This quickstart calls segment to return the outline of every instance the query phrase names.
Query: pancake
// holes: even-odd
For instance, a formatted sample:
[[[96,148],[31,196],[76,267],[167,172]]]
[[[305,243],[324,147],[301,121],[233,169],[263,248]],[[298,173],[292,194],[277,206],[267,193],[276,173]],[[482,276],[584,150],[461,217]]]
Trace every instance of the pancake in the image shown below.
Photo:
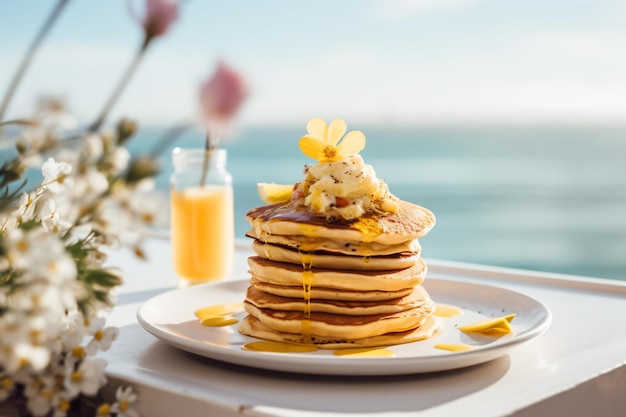
[[[279,262],[283,262],[301,265],[305,262],[315,267],[330,269],[353,270],[360,270],[364,271],[379,270],[403,269],[415,265],[420,259],[419,254],[411,253],[382,256],[350,256],[319,251],[308,254],[301,253],[296,250],[273,244],[263,243],[255,239],[252,243],[252,250],[260,257]]]
[[[432,316],[427,316],[423,323],[417,328],[401,332],[391,332],[376,336],[357,339],[349,339],[344,337],[332,338],[315,335],[307,335],[283,332],[272,329],[265,325],[256,318],[252,316],[247,316],[239,324],[238,331],[242,334],[261,339],[279,342],[302,344],[309,344],[314,343],[318,348],[327,349],[333,349],[386,346],[395,345],[419,341],[429,338],[439,329],[439,322]]]
[[[422,286],[416,286],[413,292],[406,296],[384,301],[355,301],[321,300],[317,299],[311,300],[307,303],[302,296],[304,291],[300,290],[300,297],[282,297],[267,293],[260,290],[254,286],[250,286],[247,291],[246,297],[246,301],[261,309],[267,308],[275,310],[292,311],[302,312],[308,310],[312,312],[318,312],[347,315],[364,315],[391,314],[419,307],[430,301],[430,298]]]
[[[336,240],[308,237],[303,235],[299,236],[289,236],[270,234],[263,232],[258,236],[255,230],[251,229],[245,236],[267,243],[270,243],[293,249],[309,252],[316,251],[322,251],[355,256],[390,255],[400,253],[409,253],[420,254],[421,248],[417,239],[405,241],[398,244],[387,245],[376,242],[371,242],[340,240]]]
[[[245,311],[258,319],[269,328],[288,333],[299,333],[305,335],[309,334],[338,339],[357,339],[379,335],[392,332],[399,332],[413,329],[421,325],[434,310],[434,303],[428,299],[422,306],[391,314],[362,315],[358,316],[334,314],[318,312],[310,312],[310,320],[303,311],[287,311],[259,308],[247,301],[243,303]]]
[[[310,288],[310,299],[357,301],[383,301],[402,297],[411,293],[414,288],[407,288],[394,291],[381,291],[377,290],[367,291],[357,291],[332,288],[320,287],[316,285]],[[260,290],[270,294],[285,297],[298,298],[302,298],[303,290],[303,285],[285,286],[272,284],[260,281],[254,277],[250,279],[251,284]]]
[[[391,214],[366,214],[358,220],[350,221],[340,219],[330,222],[325,217],[317,215],[304,206],[300,206],[293,203],[281,203],[258,207],[248,211],[246,218],[252,226],[256,236],[272,235],[293,236],[305,236],[311,238],[327,239],[335,241],[357,241],[381,243],[385,245],[393,245],[419,238],[427,234],[435,224],[435,217],[431,211],[420,206],[400,200],[398,212]]]
[[[310,271],[312,275],[312,288],[319,287],[341,289],[358,292],[365,291],[396,291],[411,288],[422,283],[427,271],[426,265],[422,258],[418,258],[414,264],[403,269],[358,271],[350,270],[324,269],[313,266]],[[299,265],[268,260],[260,257],[248,257],[248,263],[252,277],[266,283],[290,287],[303,285],[303,267]]]

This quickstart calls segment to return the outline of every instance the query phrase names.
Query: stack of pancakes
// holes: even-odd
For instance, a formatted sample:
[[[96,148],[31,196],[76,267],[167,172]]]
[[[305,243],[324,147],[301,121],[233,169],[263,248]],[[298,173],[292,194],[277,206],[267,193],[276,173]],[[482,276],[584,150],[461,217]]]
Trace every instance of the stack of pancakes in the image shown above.
[[[266,340],[304,344],[311,344],[330,349],[390,345],[417,341],[431,336],[437,330],[437,322],[433,316],[434,304],[421,284],[426,275],[426,265],[420,255],[420,246],[417,239],[427,234],[435,223],[434,214],[422,207],[400,200],[398,212],[393,214],[368,214],[355,221],[336,220],[332,222],[295,203],[269,205],[253,209],[247,213],[247,220],[253,225],[247,236],[254,239],[252,246],[256,256],[249,258],[251,282],[243,306],[248,314],[240,324],[239,331],[243,334]]]

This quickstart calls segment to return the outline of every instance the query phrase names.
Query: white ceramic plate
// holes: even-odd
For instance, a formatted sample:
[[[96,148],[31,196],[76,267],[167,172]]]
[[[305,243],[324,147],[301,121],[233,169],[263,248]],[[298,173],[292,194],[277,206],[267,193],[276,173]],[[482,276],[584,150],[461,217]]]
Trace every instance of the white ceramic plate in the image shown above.
[[[249,280],[234,281],[210,284],[175,290],[156,296],[143,304],[137,312],[138,321],[147,331],[163,341],[178,348],[206,357],[234,364],[272,370],[302,373],[333,375],[390,375],[441,371],[465,367],[489,361],[505,355],[513,348],[539,335],[549,327],[551,319],[550,311],[541,303],[530,297],[510,290],[479,284],[430,278],[423,285],[436,303],[453,305],[462,309],[464,313],[452,318],[439,318],[442,322],[441,330],[432,338],[423,341],[387,347],[395,353],[395,357],[357,357],[335,356],[332,351],[322,349],[309,353],[282,353],[243,351],[242,346],[257,339],[241,335],[236,330],[237,325],[222,327],[208,327],[200,324],[193,311],[211,305],[242,302]],[[517,314],[511,324],[513,332],[499,338],[484,336],[469,336],[456,329],[460,326],[513,313]],[[437,344],[460,344],[471,344],[473,349],[461,352],[452,352],[433,348]],[[242,312],[235,315],[240,319],[246,315]]]

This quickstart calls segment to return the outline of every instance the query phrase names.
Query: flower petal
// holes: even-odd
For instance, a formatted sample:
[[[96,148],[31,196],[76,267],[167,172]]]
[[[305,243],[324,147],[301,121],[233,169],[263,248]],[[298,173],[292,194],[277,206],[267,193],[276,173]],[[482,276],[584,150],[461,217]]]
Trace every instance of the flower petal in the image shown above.
[[[303,153],[311,158],[316,160],[320,160],[323,156],[324,143],[319,139],[315,137],[309,136],[303,136],[299,141],[299,145],[300,149]]]
[[[351,131],[345,136],[341,142],[337,147],[338,153],[345,155],[358,154],[365,146],[366,141],[365,136],[361,131]]]
[[[325,141],[330,144],[336,145],[347,130],[347,126],[345,121],[340,119],[334,119],[330,124],[328,130],[328,136]]]
[[[308,133],[311,137],[321,140],[319,141],[325,141],[328,131],[328,127],[324,119],[320,118],[314,118],[308,121],[306,129]]]

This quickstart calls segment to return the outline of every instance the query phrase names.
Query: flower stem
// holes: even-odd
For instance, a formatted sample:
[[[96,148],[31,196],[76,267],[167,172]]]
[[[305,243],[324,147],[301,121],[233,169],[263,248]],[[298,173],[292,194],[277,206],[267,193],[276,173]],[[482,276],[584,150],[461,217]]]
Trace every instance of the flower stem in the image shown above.
[[[27,52],[19,66],[0,105],[0,121],[2,120],[10,102],[23,76],[33,59],[36,53],[66,5],[70,0],[59,0],[46,20],[27,51]]]
[[[210,131],[206,133],[205,140],[205,153],[204,157],[202,174],[200,183],[200,187],[204,187],[206,183],[206,180],[210,166],[210,158],[217,145],[217,141],[213,142],[212,143]]]
[[[146,36],[142,44],[134,58],[118,83],[118,84],[101,111],[98,117],[91,125],[88,130],[90,132],[95,132],[99,130],[113,106],[119,98],[138,67],[150,43],[153,38],[149,36]]]

